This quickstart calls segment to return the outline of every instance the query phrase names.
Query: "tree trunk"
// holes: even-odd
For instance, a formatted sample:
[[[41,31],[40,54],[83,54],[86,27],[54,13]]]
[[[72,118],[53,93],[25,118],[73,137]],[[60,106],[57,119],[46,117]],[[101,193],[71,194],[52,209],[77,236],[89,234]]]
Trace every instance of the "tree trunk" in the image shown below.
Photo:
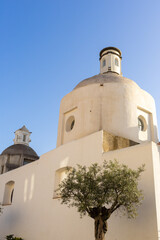
[[[105,240],[105,234],[107,231],[107,221],[103,220],[101,215],[98,215],[95,219],[95,240]]]

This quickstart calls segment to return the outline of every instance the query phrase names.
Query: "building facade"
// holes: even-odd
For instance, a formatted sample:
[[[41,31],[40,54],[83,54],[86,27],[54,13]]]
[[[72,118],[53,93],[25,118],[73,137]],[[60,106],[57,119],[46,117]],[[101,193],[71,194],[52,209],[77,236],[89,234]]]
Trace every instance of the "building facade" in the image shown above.
[[[80,240],[94,240],[94,221],[88,216],[81,218],[76,210],[60,204],[60,200],[55,191],[59,183],[65,178],[67,167],[71,167],[79,164],[88,166],[96,162],[102,164],[104,159],[108,161],[116,159],[134,169],[145,163],[145,172],[143,173],[139,184],[144,193],[144,201],[138,211],[138,217],[135,219],[129,219],[125,216],[120,216],[115,213],[108,221],[108,231],[105,237],[111,240],[156,240],[160,239],[159,233],[160,229],[160,164],[159,151],[155,103],[151,95],[140,88],[136,83],[129,79],[122,76],[121,71],[121,51],[113,47],[104,48],[100,53],[100,74],[84,80],[77,85],[73,90],[62,99],[60,107],[57,142],[57,148],[41,156],[39,160],[0,175],[0,197],[3,207],[3,213],[0,218],[0,239],[3,239],[5,235],[13,233],[17,236],[21,236],[26,240],[69,240],[73,239]]]

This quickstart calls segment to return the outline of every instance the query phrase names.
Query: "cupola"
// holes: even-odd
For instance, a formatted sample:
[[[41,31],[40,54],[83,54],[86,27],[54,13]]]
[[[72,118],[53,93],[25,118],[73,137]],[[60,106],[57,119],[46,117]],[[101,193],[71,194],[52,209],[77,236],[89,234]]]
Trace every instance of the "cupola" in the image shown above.
[[[114,72],[120,75],[122,75],[121,70],[121,61],[122,57],[121,56],[121,52],[118,48],[112,47],[109,47],[102,49],[100,53],[100,73]]]
[[[13,140],[14,142],[14,144],[23,144],[29,146],[29,142],[31,142],[30,138],[31,132],[28,132],[30,131],[26,128],[25,124],[23,127],[15,131],[15,139]]]
[[[2,174],[11,170],[15,169],[19,167],[33,162],[39,159],[39,157],[35,151],[29,146],[31,132],[24,126],[23,127],[15,131],[15,135],[14,144],[6,148],[0,155],[0,174]]]

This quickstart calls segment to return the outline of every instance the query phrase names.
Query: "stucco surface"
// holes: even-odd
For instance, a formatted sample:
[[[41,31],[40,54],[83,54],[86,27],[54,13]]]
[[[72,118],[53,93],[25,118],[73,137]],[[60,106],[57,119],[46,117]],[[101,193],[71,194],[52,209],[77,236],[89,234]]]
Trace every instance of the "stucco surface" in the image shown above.
[[[74,89],[75,89],[89,85],[97,83],[101,84],[115,82],[116,84],[116,82],[120,83],[119,82],[123,83],[134,84],[138,86],[135,82],[130,79],[123,77],[123,76],[113,72],[107,72],[109,73],[99,74],[94,76],[83,80],[79,83],[78,84]]]
[[[12,205],[8,206],[4,206],[3,213],[0,218],[0,237],[13,233],[18,236],[22,237],[26,240],[69,240],[73,239],[80,240],[94,240],[94,229],[93,220],[87,216],[81,219],[76,210],[60,204],[59,199],[53,199],[55,184],[55,174],[57,170],[69,166],[75,166],[76,164],[89,165],[95,162],[102,163],[103,159],[110,160],[115,158],[119,161],[128,165],[133,168],[136,168],[145,162],[146,169],[141,178],[140,185],[144,192],[144,200],[142,205],[139,209],[139,216],[134,220],[129,220],[124,216],[119,217],[118,215],[114,214],[109,221],[109,230],[105,239],[116,240],[141,240],[145,239],[150,240],[158,240],[158,227],[156,210],[158,206],[156,201],[157,191],[157,187],[154,183],[154,179],[157,174],[154,170],[155,160],[159,167],[159,157],[157,145],[150,142],[130,147],[108,152],[103,152],[103,131],[99,131],[81,139],[67,143],[41,156],[40,160],[7,173],[0,176],[0,200],[3,201],[3,196],[5,184],[10,181],[15,181],[15,187]],[[153,157],[153,153],[156,153],[156,161]]]
[[[158,143],[156,113],[154,100],[151,95],[143,90],[135,83],[131,80],[125,78],[114,73],[109,73],[102,75],[104,74],[97,75],[92,78],[85,80],[78,85],[77,88],[68,94],[62,99],[60,107],[57,143],[57,147],[71,141],[75,140],[101,130],[104,130],[112,134],[129,139],[136,142],[153,141]],[[140,133],[138,126],[138,116],[141,115],[146,119],[146,130]],[[74,128],[70,131],[66,131],[67,122],[70,117],[74,117],[75,121]]]

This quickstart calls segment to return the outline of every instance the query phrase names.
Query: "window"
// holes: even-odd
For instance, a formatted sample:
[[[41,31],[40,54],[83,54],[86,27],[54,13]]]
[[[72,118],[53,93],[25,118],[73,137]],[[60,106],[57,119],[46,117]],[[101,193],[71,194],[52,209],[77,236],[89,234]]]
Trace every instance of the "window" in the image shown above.
[[[118,58],[115,58],[115,65],[118,66],[119,66],[119,63]]]
[[[54,187],[54,191],[58,189],[59,184],[66,178],[71,168],[72,167],[64,167],[59,169],[58,169],[55,174],[55,180]],[[54,194],[53,198],[58,198],[61,196],[56,192],[54,192]]]
[[[147,127],[147,125],[146,121],[144,117],[140,115],[138,118],[138,127],[140,131],[146,131]]]
[[[71,127],[70,125],[71,131],[73,129],[75,122],[75,121],[74,119],[71,123]]]
[[[102,65],[103,67],[106,66],[106,60],[104,58]]]
[[[143,121],[139,118],[138,119],[138,127],[140,131],[143,131],[144,127]]]
[[[1,174],[3,174],[4,170],[4,165],[2,165],[1,168]]]
[[[12,204],[13,199],[14,189],[12,189],[11,194],[11,198],[10,199]]]
[[[71,116],[67,119],[66,124],[66,131],[68,132],[72,130],[75,124],[75,120],[74,116]]]
[[[24,158],[23,165],[30,164],[28,163],[34,162],[32,160]]]
[[[3,205],[11,205],[13,200],[14,191],[14,187],[15,183],[14,181],[10,181],[6,183],[5,186],[4,194],[3,201]]]
[[[26,135],[23,135],[23,141],[26,142]]]

